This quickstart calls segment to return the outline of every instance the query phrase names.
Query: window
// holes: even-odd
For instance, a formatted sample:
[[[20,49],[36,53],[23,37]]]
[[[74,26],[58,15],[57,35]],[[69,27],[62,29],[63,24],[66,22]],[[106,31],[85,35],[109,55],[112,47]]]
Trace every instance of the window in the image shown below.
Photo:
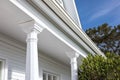
[[[4,66],[5,68],[4,64],[4,61],[0,59],[0,80],[5,80],[5,74],[4,71],[5,73]]]
[[[56,0],[57,2],[57,4],[58,2],[60,6],[64,8],[64,5],[62,0]]]
[[[55,74],[48,72],[44,71],[43,74],[43,80],[59,80],[59,76]]]

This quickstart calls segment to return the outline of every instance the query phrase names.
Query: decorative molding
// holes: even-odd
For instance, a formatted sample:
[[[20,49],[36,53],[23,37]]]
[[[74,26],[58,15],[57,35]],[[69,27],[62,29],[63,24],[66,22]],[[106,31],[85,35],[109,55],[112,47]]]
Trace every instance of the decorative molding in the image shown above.
[[[81,28],[79,27],[78,26],[74,21],[65,10],[65,9],[62,8],[56,1],[57,0],[41,0],[48,5],[57,15],[58,16],[67,24],[68,24],[68,25],[73,27],[73,26],[77,28]]]
[[[44,27],[43,27],[35,21],[33,20],[29,20],[31,21],[25,21],[27,22],[20,23],[20,25],[25,33],[30,33],[34,28],[37,32],[38,30],[38,33],[43,31]]]
[[[68,51],[70,52],[66,52],[66,54],[70,59],[74,58],[78,58],[80,54],[74,51]]]
[[[63,0],[56,0],[59,5],[63,8],[64,8],[64,5]]]

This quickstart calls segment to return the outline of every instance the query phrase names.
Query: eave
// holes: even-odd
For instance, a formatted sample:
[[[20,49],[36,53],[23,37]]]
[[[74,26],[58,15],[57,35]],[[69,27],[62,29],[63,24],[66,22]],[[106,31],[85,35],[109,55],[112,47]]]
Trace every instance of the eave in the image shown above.
[[[68,26],[77,36],[78,37],[91,49],[92,49],[94,53],[102,55],[104,54],[98,49],[100,48],[97,48],[97,47],[93,42],[86,34],[72,19],[68,14],[63,8],[59,6],[59,4],[54,1],[56,0],[42,0],[53,12],[54,10],[54,12],[64,23],[68,25]],[[33,2],[34,4],[34,0],[30,0]],[[76,41],[80,42],[77,40],[76,40]],[[74,39],[76,39],[75,37]]]
[[[79,26],[75,24],[75,23],[71,18],[65,11],[65,10],[56,3],[55,4],[54,0],[41,0],[43,1],[39,0],[40,1],[36,0],[27,0],[27,2],[31,5],[38,11],[44,15],[44,16],[48,18],[49,22],[50,20],[55,26],[56,24],[56,28],[58,28],[60,30],[70,39],[77,45],[81,48],[87,52],[85,53],[99,54],[104,56],[104,55],[91,40],[85,33],[82,29],[78,27]],[[52,11],[50,12],[54,14],[55,17],[56,15],[62,22],[63,23],[67,26],[65,27],[66,26],[61,26],[59,22],[56,21],[53,17],[53,16],[51,16],[49,12],[46,11],[48,10],[45,10],[46,7],[48,9]],[[39,1],[41,2],[43,3],[39,3]],[[44,7],[45,5],[45,8]]]

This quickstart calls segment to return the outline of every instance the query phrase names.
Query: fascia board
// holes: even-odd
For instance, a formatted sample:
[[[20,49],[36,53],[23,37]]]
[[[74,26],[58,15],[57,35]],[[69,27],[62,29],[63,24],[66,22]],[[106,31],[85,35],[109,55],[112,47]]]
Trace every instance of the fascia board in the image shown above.
[[[63,8],[59,6],[60,5],[56,3],[55,0],[43,0],[44,2],[52,8],[52,10],[54,10],[57,15],[66,23],[67,23],[72,30],[80,37],[82,38],[85,43],[88,43],[86,44],[90,46],[88,47],[91,47],[94,51],[95,52],[98,54],[103,55],[104,57],[104,55],[99,49],[93,42],[86,34],[82,29],[78,27],[79,26],[75,24],[75,23]]]

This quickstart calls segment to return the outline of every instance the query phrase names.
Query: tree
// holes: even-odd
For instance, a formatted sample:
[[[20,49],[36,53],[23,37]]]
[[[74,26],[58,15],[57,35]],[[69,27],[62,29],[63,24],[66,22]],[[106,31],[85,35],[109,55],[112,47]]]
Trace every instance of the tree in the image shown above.
[[[119,51],[120,53],[120,25],[116,26],[113,27],[108,25],[109,24],[104,23],[106,24],[101,24],[103,25],[96,27],[98,28],[91,28],[87,30],[86,29],[86,34],[94,41],[92,42],[96,42],[95,43],[101,50],[102,51],[105,53],[108,52],[115,53],[120,55]]]
[[[83,63],[82,64],[79,68],[78,74],[79,76],[79,80],[120,80],[120,57],[119,55],[107,53],[107,58],[103,57],[99,55],[92,56],[94,55],[89,55],[88,57],[83,59]]]

